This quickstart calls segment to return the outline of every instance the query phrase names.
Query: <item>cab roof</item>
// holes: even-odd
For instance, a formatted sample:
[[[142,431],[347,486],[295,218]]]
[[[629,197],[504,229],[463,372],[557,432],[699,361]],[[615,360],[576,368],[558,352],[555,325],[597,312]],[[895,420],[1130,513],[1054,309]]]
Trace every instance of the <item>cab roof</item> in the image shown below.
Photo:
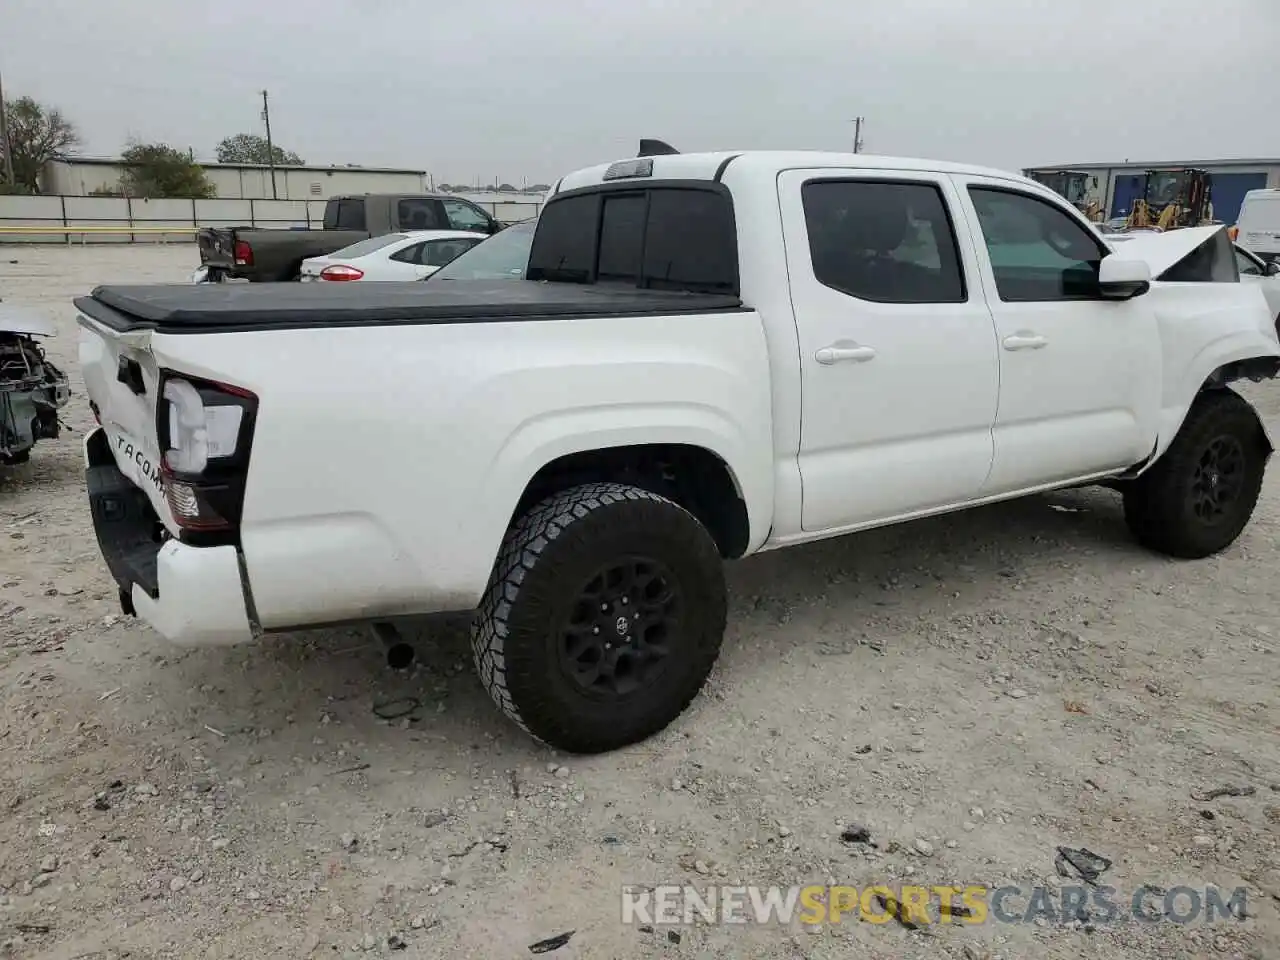
[[[914,171],[995,177],[1037,187],[1036,182],[1018,174],[992,168],[925,159],[892,157],[864,154],[806,151],[723,151],[707,153],[677,154],[627,158],[582,169],[565,176],[553,190],[553,194],[607,182],[606,173],[616,165],[634,163],[652,163],[651,173],[634,179],[695,180],[715,180],[728,169],[748,168],[757,173],[777,173],[784,170],[810,167]],[[633,178],[625,177],[619,183]]]

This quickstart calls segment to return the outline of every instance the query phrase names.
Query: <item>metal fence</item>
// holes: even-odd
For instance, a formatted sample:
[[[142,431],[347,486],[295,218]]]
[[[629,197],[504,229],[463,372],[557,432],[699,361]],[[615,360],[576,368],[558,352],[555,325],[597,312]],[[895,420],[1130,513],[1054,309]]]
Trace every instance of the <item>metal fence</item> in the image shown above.
[[[0,243],[89,243],[192,242],[198,228],[242,226],[284,229],[320,229],[323,219],[325,200],[185,199],[146,199],[70,196],[0,196]],[[511,222],[536,216],[541,204],[535,201],[477,202],[499,220]]]

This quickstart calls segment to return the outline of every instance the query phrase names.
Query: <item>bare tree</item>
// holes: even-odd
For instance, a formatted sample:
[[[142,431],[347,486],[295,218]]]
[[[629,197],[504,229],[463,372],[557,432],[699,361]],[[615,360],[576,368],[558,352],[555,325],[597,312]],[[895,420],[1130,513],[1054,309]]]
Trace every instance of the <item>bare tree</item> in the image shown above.
[[[72,148],[81,143],[80,135],[74,126],[58,109],[44,106],[29,96],[6,102],[8,126],[9,150],[13,172],[13,183],[8,185],[10,189],[19,192],[38,193],[40,189],[40,178],[48,162],[63,156]]]

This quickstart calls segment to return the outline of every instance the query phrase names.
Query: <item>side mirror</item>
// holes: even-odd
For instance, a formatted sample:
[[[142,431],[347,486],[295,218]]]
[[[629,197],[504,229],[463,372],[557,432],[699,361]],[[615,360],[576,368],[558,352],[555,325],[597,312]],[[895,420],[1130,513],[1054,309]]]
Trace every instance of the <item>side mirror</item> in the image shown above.
[[[1099,287],[1102,298],[1117,300],[1127,300],[1146,293],[1150,289],[1151,275],[1150,267],[1145,261],[1133,259],[1124,259],[1115,253],[1102,258],[1099,271]]]
[[[1280,261],[1269,261],[1266,266],[1266,276],[1280,276]]]

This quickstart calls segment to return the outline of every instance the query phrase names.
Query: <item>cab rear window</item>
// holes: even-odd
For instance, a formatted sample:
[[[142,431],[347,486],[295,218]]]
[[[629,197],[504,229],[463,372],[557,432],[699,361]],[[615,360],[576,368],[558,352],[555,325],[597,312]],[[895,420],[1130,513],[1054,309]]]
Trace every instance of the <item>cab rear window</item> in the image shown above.
[[[648,289],[738,294],[739,285],[735,219],[729,192],[717,184],[653,184],[638,188],[633,185],[586,189],[551,200],[542,211],[530,254],[528,279],[590,284],[617,283]]]

